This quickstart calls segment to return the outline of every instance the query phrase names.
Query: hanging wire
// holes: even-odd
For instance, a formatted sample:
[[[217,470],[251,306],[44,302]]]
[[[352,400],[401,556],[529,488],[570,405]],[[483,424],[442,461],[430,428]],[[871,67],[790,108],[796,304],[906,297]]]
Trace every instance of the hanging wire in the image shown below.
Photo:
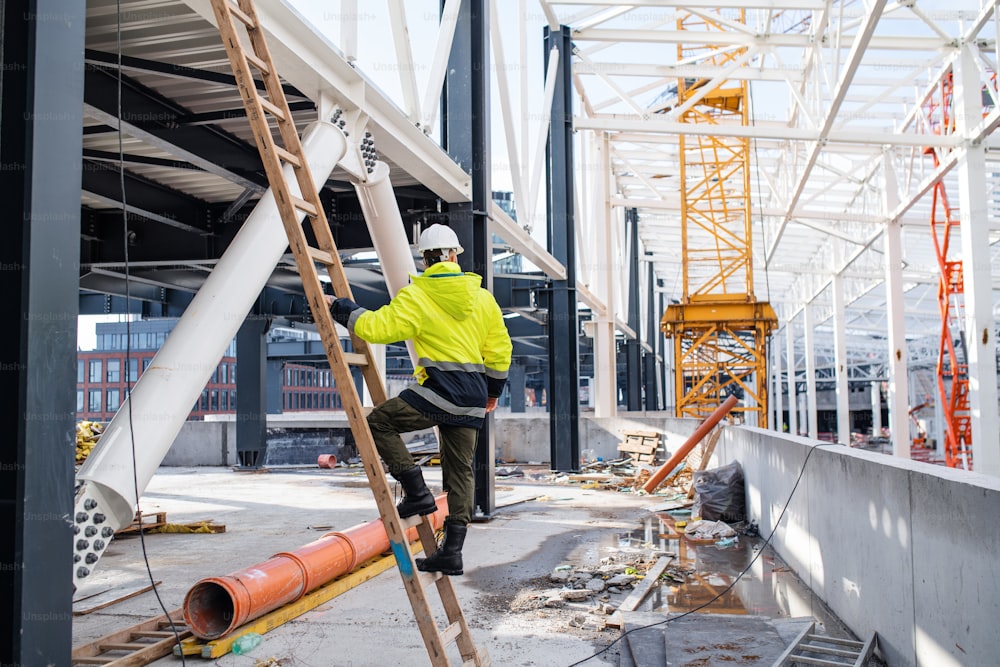
[[[137,506],[136,514],[142,554],[146,572],[156,599],[174,635],[178,649],[181,644],[180,633],[161,597],[149,561],[144,534],[138,482],[136,447],[133,413],[131,400],[133,384],[131,373],[132,350],[131,345],[131,319],[129,310],[131,305],[129,248],[130,234],[125,185],[125,166],[123,142],[122,114],[122,51],[121,0],[116,0],[116,113],[118,121],[117,134],[119,166],[119,183],[122,207],[123,241],[125,289],[126,339],[125,369],[127,393],[125,399],[128,403],[128,420],[130,440],[133,483]],[[182,665],[187,665],[183,651],[179,651]],[[139,372],[137,357],[136,361],[137,377]]]

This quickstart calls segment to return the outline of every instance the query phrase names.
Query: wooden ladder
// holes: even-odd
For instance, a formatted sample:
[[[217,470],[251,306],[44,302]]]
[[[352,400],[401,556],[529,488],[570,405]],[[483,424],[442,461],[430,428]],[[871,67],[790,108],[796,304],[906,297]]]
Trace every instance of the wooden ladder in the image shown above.
[[[287,236],[337,386],[419,628],[433,666],[451,665],[445,649],[454,641],[465,665],[485,666],[491,663],[485,648],[476,648],[450,579],[438,573],[418,572],[406,536],[407,529],[416,525],[426,555],[436,551],[435,532],[428,516],[400,520],[349,366],[359,365],[375,405],[385,402],[386,392],[368,343],[352,335],[354,353],[345,352],[328,308],[316,264],[324,265],[337,297],[354,298],[334,241],[260,23],[251,0],[211,0],[217,22]],[[449,624],[439,629],[425,591],[434,582]],[[291,165],[302,197],[293,195],[283,173],[284,165]],[[310,247],[301,221],[303,214],[308,218],[318,247]],[[263,78],[265,97],[261,95],[254,78],[254,70]],[[282,145],[277,144],[268,118],[276,122]],[[239,35],[244,32],[253,52],[246,50]]]
[[[775,663],[773,667],[789,667],[793,665],[814,665],[822,667],[865,667],[877,646],[877,633],[873,633],[866,642],[835,638],[816,633],[815,623],[810,623],[798,636],[795,640]]]

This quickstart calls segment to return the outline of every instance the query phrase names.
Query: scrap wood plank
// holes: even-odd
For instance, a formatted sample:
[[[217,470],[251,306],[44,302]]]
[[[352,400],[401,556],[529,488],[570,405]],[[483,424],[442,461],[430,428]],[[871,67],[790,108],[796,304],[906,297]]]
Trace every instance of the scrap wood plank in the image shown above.
[[[122,587],[112,588],[74,601],[73,616],[85,615],[149,591],[163,582],[157,580],[152,584],[147,584],[122,594]],[[85,599],[89,603],[78,605],[79,602],[83,602]]]
[[[74,648],[71,655],[71,664],[76,665],[91,665],[98,664],[110,667],[136,667],[150,664],[158,659],[169,655],[179,636],[182,640],[191,635],[184,622],[182,609],[177,609],[167,614],[140,623],[132,627],[114,632],[87,644]]]
[[[630,612],[635,610],[642,602],[652,589],[674,557],[670,556],[661,556],[645,574],[644,578],[632,591],[613,614],[608,618],[607,625],[611,627],[621,628],[623,621],[622,612]]]
[[[371,559],[351,572],[341,576],[297,600],[248,623],[241,626],[225,637],[209,641],[196,637],[191,637],[182,641],[180,648],[174,648],[174,655],[198,655],[203,658],[218,658],[231,652],[233,644],[242,636],[252,633],[263,634],[307,612],[312,610],[396,565],[395,557],[390,554]],[[415,554],[420,550],[419,542],[415,542],[412,547]]]

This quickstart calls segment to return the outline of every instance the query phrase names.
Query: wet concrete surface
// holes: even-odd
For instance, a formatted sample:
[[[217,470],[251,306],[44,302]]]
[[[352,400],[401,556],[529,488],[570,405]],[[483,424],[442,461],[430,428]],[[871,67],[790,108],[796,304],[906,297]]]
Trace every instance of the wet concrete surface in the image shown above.
[[[589,568],[609,559],[675,553],[674,576],[652,592],[639,610],[660,620],[700,605],[729,585],[759,550],[760,539],[741,538],[738,547],[726,549],[665,538],[667,528],[653,511],[663,498],[551,483],[546,470],[525,468],[525,477],[497,479],[497,510],[490,520],[471,525],[464,553],[466,575],[452,579],[476,643],[487,649],[495,666],[627,665],[634,652],[619,629],[606,627],[607,613],[627,596],[627,590],[552,607],[542,604],[539,592],[554,586],[549,577],[557,567]],[[208,520],[227,525],[222,534],[159,534],[115,539],[86,587],[123,594],[149,582],[146,558],[159,595],[147,592],[74,618],[74,647],[164,613],[161,608],[180,609],[186,591],[201,578],[226,574],[311,542],[330,530],[342,530],[378,517],[374,501],[360,468],[288,468],[259,473],[236,472],[227,468],[164,468],[154,477],[141,502],[144,513],[167,512],[167,521],[181,523]],[[392,569],[264,635],[262,644],[246,655],[228,655],[215,659],[166,657],[151,664],[260,665],[273,658],[272,664],[312,666],[371,667],[430,664],[396,569]],[[666,624],[666,637],[698,637],[697,646],[712,646],[704,637],[718,635],[719,646],[748,635],[723,624],[713,627],[713,618],[816,619],[837,637],[847,633],[781,562],[765,551],[732,590],[697,614]],[[691,659],[658,664],[690,665],[715,664],[699,653],[681,655]],[[424,472],[433,491],[440,490],[440,468],[428,467]]]

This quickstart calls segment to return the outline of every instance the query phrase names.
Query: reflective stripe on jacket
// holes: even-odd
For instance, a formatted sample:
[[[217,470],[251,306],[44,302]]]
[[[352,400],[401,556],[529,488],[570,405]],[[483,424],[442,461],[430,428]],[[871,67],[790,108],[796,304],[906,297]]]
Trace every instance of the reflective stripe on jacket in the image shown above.
[[[384,344],[412,339],[418,360],[414,373],[419,383],[404,391],[400,397],[431,418],[443,424],[479,427],[484,416],[487,397],[499,397],[505,384],[511,360],[512,345],[500,308],[491,294],[481,287],[481,277],[473,273],[463,273],[457,263],[442,262],[432,266],[419,276],[413,276],[411,284],[403,288],[389,304],[373,311],[358,309],[352,315],[347,326],[357,335],[368,342]]]

